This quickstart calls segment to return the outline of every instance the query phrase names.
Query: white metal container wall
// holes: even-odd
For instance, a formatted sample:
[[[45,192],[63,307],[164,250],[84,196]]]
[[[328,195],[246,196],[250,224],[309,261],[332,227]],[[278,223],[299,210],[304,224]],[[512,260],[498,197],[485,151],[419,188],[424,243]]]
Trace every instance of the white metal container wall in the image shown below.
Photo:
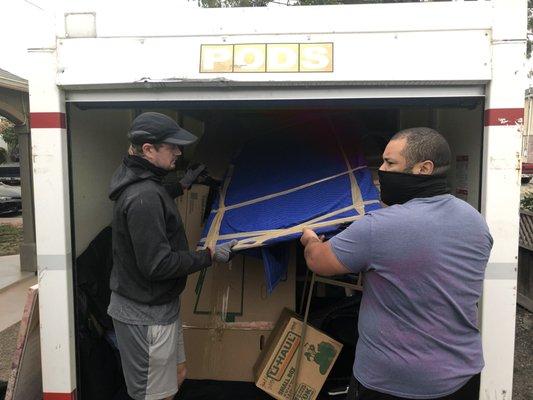
[[[405,38],[404,53],[391,52],[390,58],[382,56],[379,67],[372,68],[372,62],[365,59],[361,63],[356,80],[346,64],[330,75],[311,73],[304,77],[289,74],[228,74],[220,76],[234,82],[270,84],[278,82],[290,86],[291,81],[340,81],[362,84],[368,81],[402,85],[405,94],[413,84],[426,83],[425,89],[430,94],[433,84],[448,86],[452,92],[455,85],[491,82],[487,87],[486,126],[484,131],[485,152],[483,162],[482,210],[496,242],[487,271],[482,302],[481,323],[486,365],[482,375],[481,399],[510,399],[514,350],[514,310],[516,297],[516,256],[518,247],[518,211],[520,137],[515,120],[523,112],[523,89],[521,79],[524,49],[526,0],[494,0],[489,2],[376,5],[376,6],[305,7],[271,10],[193,10],[204,22],[213,21],[200,33],[198,19],[182,19],[183,31],[175,32],[177,22],[169,23],[173,13],[180,12],[167,2],[150,1],[149,10],[132,7],[116,10],[129,16],[109,12],[114,4],[102,6],[98,2],[93,10],[85,3],[74,4],[68,10],[97,11],[97,39],[66,39],[61,18],[57,26],[57,42],[45,36],[32,53],[36,68],[30,78],[44,399],[73,399],[76,396],[68,164],[64,95],[94,100],[123,100],[126,92],[114,91],[101,92],[92,89],[139,87],[135,83],[142,79],[144,73],[154,71],[149,79],[178,88],[186,80],[198,78],[198,61],[183,60],[167,54],[167,67],[153,67],[161,63],[161,58],[136,65],[128,52],[121,52],[128,64],[119,58],[113,63],[92,68],[96,61],[100,65],[124,45],[137,53],[137,56],[158,56],[158,45],[168,44],[174,52],[177,43],[189,50],[181,56],[198,60],[198,44],[229,39],[233,43],[254,41],[262,44],[276,37],[279,43],[306,40],[306,31],[312,40],[338,41],[341,51],[351,50],[344,36],[350,36],[359,43],[360,57],[363,57],[366,47],[361,35],[385,52],[396,44],[394,36],[385,32],[399,32],[399,38]],[[449,37],[454,46],[442,46],[442,52],[432,53],[434,57],[440,57],[438,65],[431,60],[421,69],[417,57],[421,43],[431,43],[423,35],[444,44]],[[265,90],[241,91],[245,99],[255,93],[265,98],[276,98],[279,94],[265,86]],[[457,53],[461,40],[454,39],[464,30],[464,42],[475,55]],[[336,62],[354,63],[359,60],[352,55],[337,55]],[[396,89],[384,86],[376,90],[394,98]],[[325,94],[317,87],[315,91],[323,96],[334,95],[334,89]],[[161,93],[156,90],[147,96],[156,99]],[[143,47],[139,38],[152,38]],[[177,95],[167,90],[164,95],[170,97]],[[157,15],[159,19],[151,19],[150,15]],[[194,88],[188,90],[193,97]],[[143,23],[127,23],[142,20]]]
[[[75,392],[76,384],[74,314],[71,240],[70,226],[71,222],[69,195],[68,162],[64,96],[55,83],[57,61],[55,51],[51,49],[41,49],[31,52],[32,62],[40,67],[33,70],[29,80],[30,89],[31,133],[33,165],[33,175],[37,263],[38,267],[41,356],[44,398],[54,399],[56,394],[69,396]]]
[[[482,374],[480,399],[511,398],[512,391],[516,306],[517,264],[519,226],[519,207],[521,172],[521,154],[525,77],[525,50],[523,38],[526,5],[520,1],[503,1],[495,3],[495,14],[492,36],[492,78],[487,87],[484,139],[484,160],[482,194],[482,211],[489,225],[494,241],[494,245],[487,268],[481,305],[481,327],[486,367]]]

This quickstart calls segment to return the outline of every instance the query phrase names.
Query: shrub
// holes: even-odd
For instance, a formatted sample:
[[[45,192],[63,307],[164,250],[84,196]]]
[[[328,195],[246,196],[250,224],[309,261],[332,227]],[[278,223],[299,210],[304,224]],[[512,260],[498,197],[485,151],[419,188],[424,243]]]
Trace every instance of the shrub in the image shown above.
[[[527,192],[523,197],[520,202],[520,208],[525,210],[533,212],[533,192]]]
[[[7,158],[7,152],[5,148],[0,147],[0,164],[2,164],[6,162]]]
[[[16,149],[18,145],[18,136],[14,128],[14,124],[8,120],[0,116],[0,135],[7,145],[8,147],[6,157],[7,160],[14,161],[19,161],[16,159],[18,154]]]

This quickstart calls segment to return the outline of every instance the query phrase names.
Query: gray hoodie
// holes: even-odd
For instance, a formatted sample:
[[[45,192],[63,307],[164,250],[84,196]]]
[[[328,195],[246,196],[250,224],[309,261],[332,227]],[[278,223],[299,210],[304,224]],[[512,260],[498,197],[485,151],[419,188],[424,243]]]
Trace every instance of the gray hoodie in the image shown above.
[[[172,197],[162,184],[162,180],[167,172],[155,166],[146,160],[136,156],[127,156],[113,175],[110,187],[110,199],[114,201],[112,229],[113,265],[110,280],[110,289],[122,296],[140,303],[151,305],[165,304],[176,298],[184,289],[188,275],[211,265],[211,259],[209,250],[190,251],[182,221]]]

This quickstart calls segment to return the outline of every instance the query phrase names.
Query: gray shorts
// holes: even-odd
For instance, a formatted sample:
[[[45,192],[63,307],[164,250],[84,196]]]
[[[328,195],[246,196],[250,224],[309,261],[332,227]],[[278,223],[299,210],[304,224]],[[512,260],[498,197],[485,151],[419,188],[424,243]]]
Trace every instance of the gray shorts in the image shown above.
[[[177,369],[177,364],[185,362],[185,356],[181,318],[178,318],[174,323],[167,325],[133,325],[124,323],[114,319],[113,320],[125,380],[129,396],[136,400],[159,400],[173,395],[178,392]]]

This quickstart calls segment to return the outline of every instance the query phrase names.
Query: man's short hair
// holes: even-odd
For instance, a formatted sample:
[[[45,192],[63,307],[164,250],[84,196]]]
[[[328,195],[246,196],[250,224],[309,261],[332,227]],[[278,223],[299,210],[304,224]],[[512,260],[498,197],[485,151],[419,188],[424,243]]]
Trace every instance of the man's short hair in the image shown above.
[[[142,146],[145,144],[136,144],[130,143],[129,152],[131,155],[135,155],[140,156],[142,157],[144,153],[143,154]],[[154,143],[156,144],[152,144],[156,150],[160,150],[158,149],[163,145],[160,143]]]
[[[435,130],[427,127],[417,127],[402,130],[396,133],[390,140],[406,139],[406,145],[401,154],[406,158],[408,170],[411,170],[416,163],[428,160],[432,161],[434,165],[433,175],[445,174],[450,167],[451,153],[449,145],[445,138],[441,134]]]

